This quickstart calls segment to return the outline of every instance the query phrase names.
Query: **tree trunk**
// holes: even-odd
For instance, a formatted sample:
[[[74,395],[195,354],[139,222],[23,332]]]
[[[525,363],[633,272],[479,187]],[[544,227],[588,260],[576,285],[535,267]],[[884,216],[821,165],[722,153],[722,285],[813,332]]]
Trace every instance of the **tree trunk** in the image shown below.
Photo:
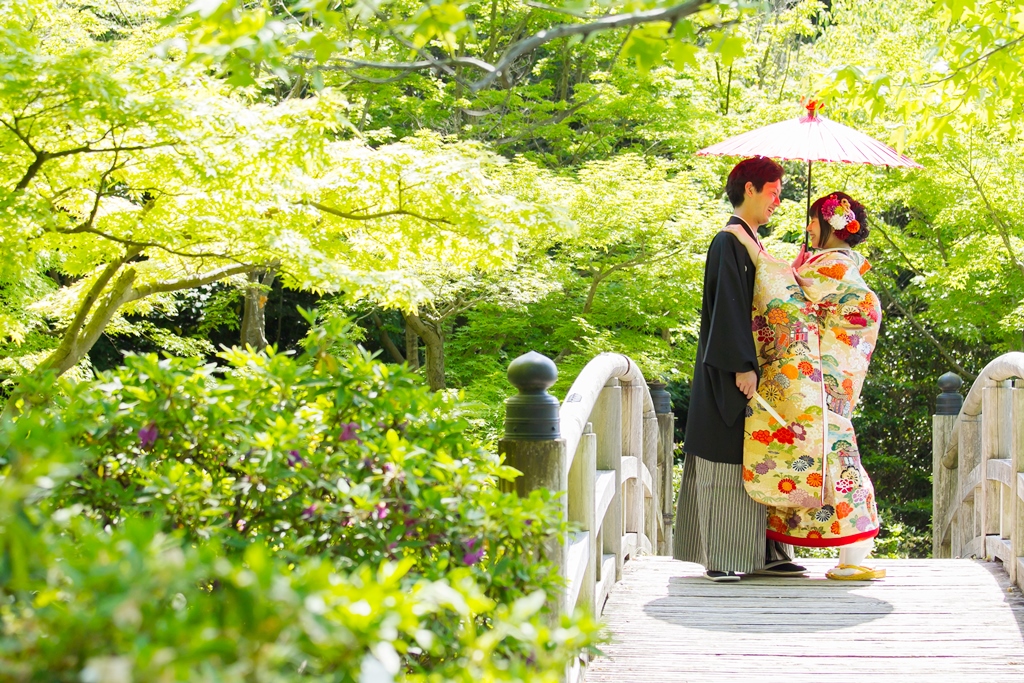
[[[428,385],[433,392],[446,388],[445,380],[443,334],[439,323],[423,319],[415,313],[403,313],[407,326],[411,327],[418,336],[423,339],[425,346],[425,366]]]
[[[29,374],[38,377],[50,371],[59,376],[75,365],[87,355],[114,315],[125,304],[157,293],[178,291],[202,286],[238,274],[249,272],[252,267],[244,264],[234,264],[203,273],[191,275],[179,279],[136,285],[136,271],[131,266],[121,272],[122,267],[141,252],[141,247],[130,247],[122,257],[108,264],[84,297],[72,322],[64,333],[59,346]],[[2,416],[14,417],[21,411],[17,404],[22,401],[28,403],[34,400],[30,391],[19,385],[13,391],[4,407]],[[103,296],[103,291],[116,275],[116,279]]]
[[[116,312],[132,295],[136,272],[134,268],[129,268],[120,274],[105,297],[97,301],[96,296],[128,258],[111,263],[87,295],[74,322],[65,333],[59,345],[30,373],[38,377],[47,372],[54,372],[58,377],[74,366],[86,356]],[[19,385],[13,391],[4,407],[2,416],[13,417],[20,413],[19,402],[30,403],[35,399]],[[129,258],[135,254],[129,252]]]
[[[405,359],[400,351],[391,338],[384,326],[383,322],[377,313],[371,314],[371,320],[377,328],[382,346],[388,351],[394,361],[400,364],[405,362]]]
[[[243,317],[240,334],[240,345],[248,345],[259,352],[267,347],[265,307],[268,300],[268,294],[276,275],[276,268],[252,272],[248,276],[249,284],[245,291]]]
[[[417,370],[420,368],[419,352],[419,344],[420,338],[408,323],[406,323],[405,332],[405,346],[406,350],[405,357],[410,369]]]

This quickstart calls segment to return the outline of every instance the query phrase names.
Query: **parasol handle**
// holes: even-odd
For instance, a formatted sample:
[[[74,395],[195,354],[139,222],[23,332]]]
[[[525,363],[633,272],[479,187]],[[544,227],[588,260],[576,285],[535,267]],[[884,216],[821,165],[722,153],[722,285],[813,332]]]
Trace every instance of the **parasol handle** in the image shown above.
[[[761,406],[764,409],[769,413],[771,417],[775,419],[780,425],[784,427],[787,425],[786,421],[759,393],[755,392],[754,398]]]
[[[804,244],[805,252],[809,247],[809,234],[806,228],[806,225],[810,223],[811,217],[810,211],[811,203],[812,164],[812,160],[808,160],[807,187],[806,219],[804,237]]]

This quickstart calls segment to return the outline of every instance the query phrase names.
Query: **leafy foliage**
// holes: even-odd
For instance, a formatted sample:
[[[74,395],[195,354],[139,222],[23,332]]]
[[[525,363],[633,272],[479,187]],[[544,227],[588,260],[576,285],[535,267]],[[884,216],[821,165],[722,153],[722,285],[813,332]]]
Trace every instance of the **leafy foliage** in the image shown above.
[[[0,614],[4,637],[0,661],[22,681],[43,675],[65,681],[122,670],[143,678],[173,675],[202,680],[247,680],[254,670],[283,681],[309,674],[353,681],[375,667],[390,677],[404,667],[408,680],[557,679],[568,655],[593,640],[590,622],[565,620],[563,629],[550,630],[540,611],[548,591],[560,590],[560,581],[535,554],[546,535],[564,532],[544,492],[523,500],[496,487],[513,473],[467,437],[450,401],[353,347],[340,357],[329,351],[343,327],[318,328],[302,358],[229,351],[223,371],[197,361],[139,356],[92,382],[65,383],[63,396],[0,425],[0,541],[5,599]]]

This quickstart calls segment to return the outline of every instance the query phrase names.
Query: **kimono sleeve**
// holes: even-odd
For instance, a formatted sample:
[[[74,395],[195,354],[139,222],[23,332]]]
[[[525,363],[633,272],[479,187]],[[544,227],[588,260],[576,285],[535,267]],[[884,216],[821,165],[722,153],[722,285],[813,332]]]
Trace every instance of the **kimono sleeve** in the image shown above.
[[[713,241],[708,254],[705,293],[709,319],[707,340],[702,360],[716,405],[725,423],[730,426],[741,416],[749,400],[735,385],[735,373],[759,370],[751,328],[752,292],[743,268],[754,268],[745,250],[729,233],[721,232]]]
[[[800,275],[805,279],[801,289],[808,300],[823,307],[821,313],[831,313],[833,319],[842,318],[842,327],[850,330],[875,328],[880,320],[881,311],[877,298],[864,281],[862,275],[870,267],[863,258],[852,258],[839,251],[826,257],[804,265],[800,270]]]

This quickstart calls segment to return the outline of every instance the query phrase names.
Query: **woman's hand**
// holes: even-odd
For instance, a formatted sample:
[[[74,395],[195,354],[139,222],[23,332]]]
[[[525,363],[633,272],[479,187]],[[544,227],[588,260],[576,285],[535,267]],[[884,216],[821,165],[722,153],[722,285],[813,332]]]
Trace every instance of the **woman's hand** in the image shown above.
[[[746,249],[751,260],[756,266],[760,249],[755,241],[740,227],[734,225],[724,228],[736,237]]]
[[[799,252],[792,265],[794,270],[800,268],[810,257],[806,244],[802,244]]]

